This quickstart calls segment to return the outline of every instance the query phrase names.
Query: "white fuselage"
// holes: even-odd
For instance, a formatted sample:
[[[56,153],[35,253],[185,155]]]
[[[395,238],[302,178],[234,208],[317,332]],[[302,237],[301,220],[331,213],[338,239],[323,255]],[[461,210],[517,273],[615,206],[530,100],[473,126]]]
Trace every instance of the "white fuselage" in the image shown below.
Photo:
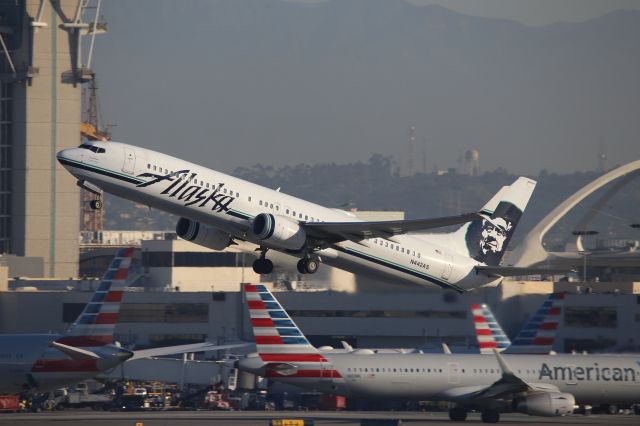
[[[320,391],[365,398],[400,398],[424,400],[463,401],[464,396],[488,386],[501,379],[501,370],[495,356],[478,354],[343,354],[322,353],[328,362],[327,370],[333,369],[339,373],[340,378],[330,377],[269,377],[274,380]],[[557,387],[559,391],[574,395],[578,403],[637,403],[640,399],[640,356],[592,355],[503,355],[513,373],[528,384]]]
[[[93,142],[95,146],[105,148],[101,153],[79,148],[65,150],[58,153],[58,159],[77,179],[94,184],[109,193],[214,227],[240,239],[299,257],[304,254],[281,249],[257,238],[251,232],[251,220],[260,213],[269,213],[298,222],[357,222],[361,220],[347,212],[328,208],[154,151],[115,142],[99,143]],[[358,243],[347,241],[334,244],[316,252],[322,262],[355,273],[366,274],[374,278],[400,280],[414,284],[464,290],[495,283],[496,278],[476,273],[474,267],[480,263],[443,245],[428,241],[425,236],[401,235],[391,239],[375,238],[363,240]]]

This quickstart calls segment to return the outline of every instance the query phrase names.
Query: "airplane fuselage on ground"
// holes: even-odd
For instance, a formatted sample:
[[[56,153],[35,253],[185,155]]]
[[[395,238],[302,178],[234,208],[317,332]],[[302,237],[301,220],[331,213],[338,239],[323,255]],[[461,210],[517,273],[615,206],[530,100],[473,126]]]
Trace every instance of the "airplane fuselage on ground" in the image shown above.
[[[388,397],[433,400],[464,401],[465,397],[500,379],[502,373],[495,356],[478,354],[339,354],[321,353],[328,363],[314,371],[270,371],[265,374],[275,380],[329,393],[333,392],[349,396],[376,398]],[[514,374],[528,383],[556,386],[559,391],[574,395],[577,403],[635,403],[640,400],[640,356],[550,355],[502,355]]]
[[[58,153],[58,160],[80,181],[91,183],[109,193],[156,208],[213,228],[218,231],[263,247],[283,252],[301,258],[307,255],[309,247],[304,246],[304,237],[289,229],[294,234],[284,242],[258,238],[252,231],[252,222],[257,215],[267,213],[288,225],[309,224],[321,222],[362,222],[348,212],[328,208],[173,157],[139,147],[113,142],[104,143],[92,142],[93,149],[85,148],[68,149]],[[396,235],[388,238],[359,239],[355,242],[345,239],[314,249],[313,254],[324,263],[356,273],[363,273],[374,278],[400,280],[414,284],[454,289],[460,291],[498,282],[496,277],[478,273],[475,269],[479,262],[447,247],[414,235]]]

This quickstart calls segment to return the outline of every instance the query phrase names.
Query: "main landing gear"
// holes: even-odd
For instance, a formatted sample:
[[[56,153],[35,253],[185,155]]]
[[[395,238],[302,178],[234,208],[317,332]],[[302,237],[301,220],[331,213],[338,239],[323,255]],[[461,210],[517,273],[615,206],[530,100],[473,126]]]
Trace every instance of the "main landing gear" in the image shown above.
[[[454,407],[449,409],[449,416],[450,420],[458,422],[462,422],[466,420],[468,412],[464,407]],[[496,410],[486,410],[481,412],[481,420],[486,423],[497,423],[500,418],[500,413]]]
[[[314,274],[319,268],[319,263],[317,260],[310,258],[306,257],[299,260],[297,264],[297,270],[302,274]]]
[[[455,421],[461,422],[466,420],[467,416],[467,410],[461,407],[454,407],[449,410],[449,416],[450,420]]]
[[[265,257],[268,250],[267,248],[261,247],[260,248],[261,253],[259,258],[254,261],[252,266],[255,273],[258,274],[270,274],[273,270],[273,266],[274,268],[273,262]]]

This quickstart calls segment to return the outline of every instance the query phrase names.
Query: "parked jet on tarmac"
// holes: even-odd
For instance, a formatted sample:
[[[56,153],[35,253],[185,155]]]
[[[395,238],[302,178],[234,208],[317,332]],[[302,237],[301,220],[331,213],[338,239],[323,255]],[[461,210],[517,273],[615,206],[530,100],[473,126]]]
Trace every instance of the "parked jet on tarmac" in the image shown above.
[[[65,334],[10,334],[0,335],[0,394],[12,394],[26,392],[39,392],[48,391],[93,377],[128,360],[162,355],[232,348],[246,345],[240,344],[216,346],[208,342],[190,345],[157,348],[138,351],[127,350],[112,342],[124,288],[133,254],[133,248],[126,248],[118,251],[104,275],[93,296],[80,315]]]
[[[348,212],[328,208],[270,189],[157,152],[116,142],[87,142],[77,148],[65,149],[57,154],[58,161],[77,178],[79,186],[99,194],[98,189],[181,216],[176,228],[178,236],[209,248],[221,250],[234,243],[234,239],[249,241],[259,246],[261,254],[252,266],[257,273],[268,274],[273,270],[273,263],[265,257],[269,249],[299,257],[298,267],[299,273],[315,273],[321,262],[356,273],[366,274],[377,279],[388,279],[455,290],[461,292],[478,287],[498,284],[504,276],[539,272],[539,269],[524,269],[498,266],[519,220],[536,185],[535,181],[521,177],[511,185],[501,189],[480,212],[442,218],[372,222],[360,220]],[[457,231],[447,234],[418,235],[414,233],[455,224],[466,224]],[[97,208],[102,204],[98,198],[92,205]]]
[[[325,353],[313,347],[271,293],[262,285],[245,284],[243,288],[259,355],[238,360],[238,368],[273,380],[332,394],[368,398],[397,398],[455,402],[457,407],[450,409],[450,419],[459,421],[465,420],[469,409],[481,410],[483,422],[498,422],[500,411],[516,411],[535,416],[558,416],[571,413],[576,403],[634,403],[640,400],[640,356],[546,355],[502,355],[494,349],[494,356],[479,354],[395,354],[356,350],[350,353]]]

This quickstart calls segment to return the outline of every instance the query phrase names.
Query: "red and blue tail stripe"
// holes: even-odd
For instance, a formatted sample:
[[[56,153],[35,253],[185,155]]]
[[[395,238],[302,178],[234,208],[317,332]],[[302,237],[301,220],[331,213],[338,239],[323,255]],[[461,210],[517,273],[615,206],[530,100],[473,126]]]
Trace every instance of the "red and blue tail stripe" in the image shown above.
[[[304,335],[275,298],[264,285],[243,284],[243,289],[255,339],[258,355],[267,364],[266,377],[282,379],[312,379],[325,378],[340,379],[341,375],[317,349],[311,345]]]
[[[478,345],[481,353],[486,354],[491,354],[494,348],[500,351],[505,350],[511,343],[509,339],[504,332],[498,323],[488,305],[484,304],[472,304],[471,306]]]
[[[532,354],[547,354],[552,350],[560,320],[564,303],[565,293],[551,293],[542,305],[524,326],[505,353]]]
[[[125,285],[133,255],[134,248],[130,247],[119,250],[104,275],[93,296],[81,314],[67,332],[58,342],[71,346],[84,347],[90,347],[101,346],[112,343]]]

